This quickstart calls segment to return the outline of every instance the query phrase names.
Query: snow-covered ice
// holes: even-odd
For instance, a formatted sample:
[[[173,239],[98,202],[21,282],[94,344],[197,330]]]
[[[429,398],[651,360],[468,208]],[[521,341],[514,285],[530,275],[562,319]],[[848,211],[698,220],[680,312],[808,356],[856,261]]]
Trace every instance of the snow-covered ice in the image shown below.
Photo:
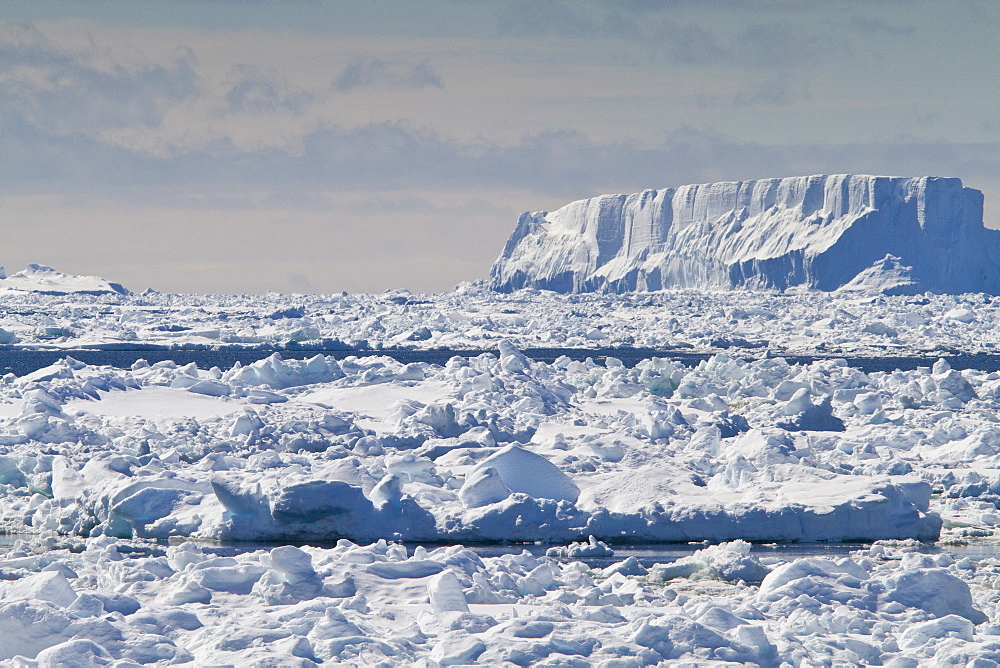
[[[993,665],[1000,660],[1000,545],[1000,372],[952,369],[935,351],[995,352],[1000,301],[985,294],[894,296],[853,292],[746,292],[559,295],[530,289],[503,296],[469,283],[443,295],[227,296],[7,291],[0,325],[6,349],[233,344],[284,349],[229,368],[140,361],[127,368],[88,365],[69,356],[34,372],[0,378],[0,528],[23,537],[0,551],[0,665],[476,665],[625,666],[689,664],[825,665]],[[523,347],[647,346],[716,353],[693,367],[662,355],[628,367],[616,359],[533,361]],[[488,349],[439,363],[397,361],[389,357],[293,353],[299,346]],[[869,542],[835,557],[771,556],[748,542]],[[925,354],[928,362],[915,370],[865,373],[835,356],[847,354]],[[705,542],[682,559],[664,563],[639,562],[622,544],[645,541]],[[546,555],[481,556],[462,545],[482,541],[536,542]],[[956,558],[922,548],[937,539],[948,545],[986,540],[992,554]],[[805,364],[788,362],[781,353],[823,350],[829,358]]]
[[[942,520],[928,508],[934,486],[981,478],[1000,448],[994,414],[1000,382],[997,374],[949,369],[945,363],[911,372],[864,374],[836,360],[796,366],[779,359],[743,361],[720,354],[694,368],[656,357],[631,368],[560,359],[551,364],[532,362],[506,342],[496,354],[453,358],[445,364],[401,363],[387,357],[284,359],[277,353],[256,363],[224,370],[138,362],[130,370],[88,366],[69,358],[21,378],[8,375],[0,389],[0,401],[12,408],[0,412],[0,457],[9,487],[0,501],[0,517],[10,531],[45,530],[117,537],[294,540],[335,536],[355,539],[564,541],[590,535],[602,540],[819,540],[936,539]]]
[[[523,553],[484,558],[461,546],[408,549],[382,540],[366,546],[343,540],[330,547],[273,547],[223,556],[190,542],[160,546],[104,537],[84,540],[49,536],[17,542],[0,556],[5,579],[0,585],[0,663],[19,666],[106,665],[284,665],[447,666],[451,665],[584,666],[705,665],[991,665],[1000,659],[1000,625],[996,624],[1000,562],[995,557],[973,561],[920,553],[913,545],[877,544],[840,558],[748,558],[744,543],[715,545],[690,557],[700,568],[652,567],[649,572],[589,568],[582,563]]]
[[[719,354],[695,367],[653,358],[634,367],[559,359],[550,364],[530,360],[506,342],[495,352],[436,364],[403,364],[385,356],[284,360],[277,353],[255,364],[224,370],[139,362],[127,370],[86,365],[69,358],[25,377],[5,376],[0,400],[13,409],[0,412],[0,518],[6,531],[35,533],[1,557],[0,624],[15,640],[3,656],[24,665],[55,665],[67,656],[87,656],[90,663],[305,664],[326,663],[456,665],[647,665],[668,661],[883,663],[898,657],[931,664],[1000,657],[997,582],[1000,560],[921,555],[908,540],[960,540],[991,535],[1000,524],[1000,430],[996,427],[1000,374],[950,369],[943,361],[915,371],[865,374],[837,360],[795,366],[779,358],[745,361]],[[677,562],[645,567],[633,559],[594,569],[559,557],[605,557],[622,540],[721,541]],[[771,559],[752,555],[745,541],[896,540],[838,558]],[[397,541],[521,540],[553,543],[549,556],[481,557],[459,546],[406,551]],[[185,540],[338,541],[336,547],[278,547],[219,557]],[[824,419],[798,420],[821,406]]]
[[[396,291],[380,294],[334,295],[175,295],[148,291],[141,294],[50,294],[16,291],[2,293],[5,309],[0,312],[0,345],[47,350],[154,348],[237,348],[296,351],[306,349],[495,350],[500,340],[522,348],[643,348],[706,353],[728,351],[742,356],[819,355],[869,356],[922,355],[931,363],[939,356],[960,353],[1000,353],[1000,297],[979,293],[951,295],[888,295],[850,291],[826,292],[791,289],[784,291],[718,291],[674,290],[614,295],[602,293],[564,294],[532,289],[506,294],[489,291],[483,284],[462,284],[443,294],[419,295]]]
[[[82,276],[65,274],[47,266],[36,264],[29,264],[25,269],[8,277],[4,268],[0,266],[0,293],[36,293],[52,295],[83,294],[97,295],[112,294],[128,294],[127,290],[118,283],[111,282],[96,276]]]

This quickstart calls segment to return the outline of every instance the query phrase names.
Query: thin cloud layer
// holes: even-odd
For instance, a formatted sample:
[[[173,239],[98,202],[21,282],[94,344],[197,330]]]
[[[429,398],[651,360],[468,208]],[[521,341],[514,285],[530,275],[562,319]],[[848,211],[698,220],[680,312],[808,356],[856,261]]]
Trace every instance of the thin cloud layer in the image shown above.
[[[291,86],[279,73],[265,71],[257,65],[243,63],[234,65],[227,74],[223,82],[227,89],[224,98],[229,111],[248,113],[286,110],[294,114],[302,114],[307,105],[314,100],[314,95]]]
[[[144,59],[123,63],[107,58],[97,50],[74,52],[56,46],[31,27],[18,26],[0,42],[0,111],[5,117],[14,116],[48,134],[63,135],[81,134],[90,135],[114,128],[158,125],[171,107],[198,95],[197,59],[191,50],[181,46],[168,58],[158,62]]]
[[[276,150],[243,151],[230,144],[219,144],[173,157],[153,156],[77,136],[63,137],[22,130],[0,138],[4,153],[30,175],[49,173],[51,187],[60,191],[95,192],[137,200],[160,196],[210,197],[215,193],[256,195],[262,192],[296,191],[304,195],[312,189],[339,191],[378,189],[501,188],[534,191],[542,195],[571,198],[615,190],[637,190],[719,180],[735,180],[795,174],[857,172],[862,173],[964,175],[968,180],[996,178],[995,145],[987,143],[924,142],[770,146],[744,141],[715,131],[687,127],[676,130],[657,146],[623,142],[597,142],[576,130],[552,131],[526,137],[513,144],[482,142],[467,143],[403,123],[383,122],[355,128],[322,126],[302,138],[302,152]],[[37,178],[14,175],[12,179],[23,187]]]
[[[363,88],[410,88],[417,89],[427,87],[443,88],[444,84],[427,59],[411,65],[401,61],[388,61],[371,56],[358,56],[345,68],[333,84],[336,89],[346,91]]]

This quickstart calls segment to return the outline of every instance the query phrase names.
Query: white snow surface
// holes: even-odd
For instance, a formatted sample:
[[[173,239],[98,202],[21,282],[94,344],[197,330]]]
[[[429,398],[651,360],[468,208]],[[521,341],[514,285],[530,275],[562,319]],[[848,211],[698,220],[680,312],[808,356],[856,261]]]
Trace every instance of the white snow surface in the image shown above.
[[[492,271],[491,286],[504,292],[529,287],[565,292],[657,290],[668,288],[726,289],[738,287],[784,289],[795,285],[828,291],[844,288],[874,290],[896,294],[986,292],[1000,295],[1000,232],[983,227],[983,193],[962,186],[960,179],[933,177],[910,178],[861,175],[819,175],[681,186],[626,195],[604,195],[571,203],[554,212],[523,213]]]
[[[294,359],[262,350],[260,362],[223,369],[163,362],[120,369],[65,359],[29,375],[0,377],[0,531],[27,536],[0,550],[0,666],[100,665],[629,666],[662,665],[995,665],[1000,662],[1000,558],[923,554],[919,543],[985,541],[1000,550],[1000,373],[953,369],[933,356],[940,351],[997,352],[1000,300],[985,294],[896,296],[873,294],[864,279],[842,292],[662,292],[613,296],[524,290],[504,296],[467,283],[444,295],[219,296],[4,292],[0,344],[38,348],[137,345],[325,345],[490,349],[469,359],[403,364],[386,356]],[[693,368],[668,358],[650,358],[629,369],[616,360],[533,362],[518,350],[528,346],[605,346],[637,345],[718,353]],[[573,558],[610,557],[622,541],[716,542],[674,562],[643,566],[633,556],[594,569]],[[784,352],[928,355],[927,365],[913,371],[865,373],[836,358],[795,365],[779,356]],[[853,541],[876,543],[834,558],[767,557],[745,541]],[[509,540],[549,544],[548,556],[482,557],[460,545],[406,548],[401,540],[459,542]],[[209,549],[220,541],[271,541],[222,557]]]
[[[137,665],[246,666],[544,666],[803,665],[988,666],[1000,659],[996,582],[1000,561],[991,557],[977,561],[919,553],[914,545],[878,543],[842,558],[760,559],[748,554],[742,541],[713,546],[679,562],[670,574],[670,567],[590,569],[582,563],[524,553],[484,558],[461,546],[408,549],[382,540],[366,546],[342,539],[330,548],[280,546],[221,557],[192,542],[160,546],[104,537],[85,540],[47,536],[18,542],[0,555],[5,580],[0,583],[0,664],[14,666],[133,666]]]
[[[25,377],[5,376],[0,386],[0,421],[0,524],[7,533],[35,533],[0,553],[0,663],[29,666],[80,665],[667,665],[681,663],[960,665],[1000,659],[1000,559],[920,554],[915,539],[960,541],[992,535],[1000,528],[1000,428],[1000,373],[953,370],[944,361],[915,371],[865,374],[836,359],[795,366],[779,358],[745,361],[721,353],[693,368],[656,357],[629,369],[615,362],[532,362],[506,341],[494,352],[437,364],[403,364],[384,356],[285,360],[279,355],[226,370],[140,362],[128,370],[86,365],[69,358]],[[633,559],[596,569],[559,557],[608,555],[607,542],[619,540],[724,541],[673,563],[644,567]],[[889,540],[836,559],[754,557],[746,541]],[[511,555],[485,559],[460,546],[406,550],[398,540],[515,540],[553,543],[552,556]],[[330,547],[277,547],[218,557],[188,539],[325,542]]]
[[[944,362],[917,371],[866,375],[835,359],[802,366],[775,359],[745,362],[720,354],[694,368],[656,357],[629,369],[611,359],[605,366],[561,358],[552,364],[531,361],[505,342],[496,354],[452,358],[444,365],[399,363],[386,356],[284,360],[278,355],[227,370],[138,362],[129,370],[89,366],[69,358],[21,378],[5,376],[0,399],[13,408],[0,414],[0,520],[8,531],[47,531],[160,539],[289,540],[343,537],[355,540],[568,540],[590,534],[601,540],[818,540],[937,539],[942,519],[929,506],[932,488],[950,483],[985,494],[996,485],[988,472],[1000,443],[993,421],[1000,375],[949,369]],[[987,512],[976,523],[994,526]]]

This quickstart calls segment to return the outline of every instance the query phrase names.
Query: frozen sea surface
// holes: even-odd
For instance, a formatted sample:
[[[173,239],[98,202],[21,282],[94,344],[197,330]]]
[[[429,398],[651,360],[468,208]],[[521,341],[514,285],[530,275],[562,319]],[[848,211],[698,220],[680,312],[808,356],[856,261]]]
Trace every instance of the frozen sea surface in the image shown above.
[[[846,292],[701,292],[682,290],[614,295],[597,293],[570,295],[528,290],[499,295],[477,284],[462,284],[450,292],[426,296],[394,291],[378,295],[265,295],[71,294],[5,293],[0,314],[0,345],[36,349],[210,348],[239,347],[294,352],[298,349],[343,350],[372,349],[407,350],[493,350],[499,340],[508,340],[520,349],[557,348],[638,348],[683,354],[725,352],[738,356],[791,355],[857,357],[936,356],[1000,352],[1000,297],[983,294],[891,296]]]
[[[0,527],[19,536],[0,548],[0,659],[8,665],[479,665],[624,666],[689,664],[826,665],[991,665],[1000,660],[1000,563],[994,548],[1000,517],[1000,371],[953,366],[937,357],[949,351],[993,355],[999,302],[984,295],[897,298],[799,294],[491,295],[474,285],[440,296],[220,297],[148,295],[7,295],[1,324],[6,354],[47,347],[61,359],[0,381]],[[135,347],[245,345],[251,357],[238,361],[153,357],[153,351],[131,351],[129,362],[82,359],[81,347],[121,348],[123,341]],[[390,355],[453,348],[466,352],[439,359],[295,352],[326,339],[351,347],[394,347]],[[622,360],[621,345],[677,350],[704,358]],[[838,357],[916,357],[914,367],[862,368]],[[518,346],[587,349],[534,360]]]
[[[16,543],[1,555],[0,612],[6,639],[0,646],[0,662],[21,666],[92,665],[484,665],[611,666],[676,665],[985,665],[1000,658],[994,581],[1000,576],[1000,560],[925,553],[919,545],[879,543],[842,554],[758,556],[742,541],[707,547],[674,560],[650,563],[627,557],[605,566],[520,552],[488,557],[461,546],[410,549],[382,541],[363,546],[345,540],[326,548],[284,546],[229,553],[188,543],[160,546],[107,538],[84,540],[49,536]]]
[[[1000,563],[992,549],[933,547],[933,541],[988,541],[1000,525],[999,372],[952,369],[944,360],[911,371],[865,372],[834,359],[796,365],[778,357],[748,361],[720,353],[693,366],[655,357],[628,367],[615,361],[531,360],[505,341],[496,351],[434,364],[373,356],[270,358],[226,368],[136,361],[128,370],[67,359],[23,376],[7,375],[0,387],[0,520],[9,532],[33,533],[0,550],[0,621],[13,639],[2,657],[27,665],[52,665],[83,655],[89,663],[456,665],[653,665],[666,662],[875,663],[897,659],[936,664],[1000,658],[998,614]],[[475,543],[507,540],[541,545],[469,549],[436,541]],[[645,547],[614,544],[652,540],[712,544]],[[858,539],[880,542],[860,546],[835,544]],[[753,547],[741,539],[787,544]]]

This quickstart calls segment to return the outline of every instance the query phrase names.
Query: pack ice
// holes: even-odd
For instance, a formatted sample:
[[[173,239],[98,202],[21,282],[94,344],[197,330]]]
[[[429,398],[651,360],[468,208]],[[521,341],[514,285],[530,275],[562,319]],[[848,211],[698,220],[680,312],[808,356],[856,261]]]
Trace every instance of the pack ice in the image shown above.
[[[11,530],[48,530],[90,536],[248,540],[358,539],[563,541],[591,534],[601,539],[671,541],[751,539],[789,541],[937,538],[942,520],[928,508],[935,476],[901,456],[922,444],[895,432],[907,421],[918,425],[939,402],[958,410],[982,400],[975,387],[985,385],[985,406],[993,405],[996,382],[950,370],[872,378],[832,360],[801,368],[778,359],[747,362],[720,355],[693,369],[657,357],[629,369],[612,359],[605,366],[562,358],[551,364],[533,362],[505,341],[496,354],[452,358],[446,365],[402,364],[386,357],[283,359],[277,354],[246,367],[204,370],[172,363],[138,364],[126,371],[85,365],[70,358],[1,386],[8,403],[0,413],[1,517]],[[872,433],[905,441],[878,452]],[[975,443],[994,448],[994,433],[986,428]],[[978,420],[963,428],[977,438]]]
[[[271,351],[393,349],[489,350],[505,339],[520,348],[609,348],[628,347],[706,353],[726,351],[739,355],[930,356],[927,365],[943,354],[995,354],[1000,348],[1000,298],[979,293],[915,296],[872,294],[865,285],[832,293],[798,288],[782,291],[701,291],[686,289],[612,294],[596,292],[564,294],[532,288],[499,294],[480,283],[464,283],[441,294],[414,294],[400,289],[377,294],[295,295],[210,295],[170,294],[147,290],[138,294],[75,292],[51,294],[51,285],[35,281],[34,288],[0,291],[5,308],[0,310],[0,344],[35,349],[148,349],[236,347]],[[68,277],[94,288],[96,283],[88,277]]]
[[[1000,294],[1000,232],[983,227],[983,193],[962,186],[960,179],[932,177],[909,178],[860,175],[827,175],[690,185],[625,195],[605,195],[574,202],[554,212],[523,213],[491,273],[491,285],[500,292],[529,287],[565,292],[656,290],[675,287],[714,290],[744,286],[757,289],[802,286],[821,290],[862,289],[898,294],[982,292]]]
[[[533,362],[507,341],[495,351],[438,365],[372,357],[286,359],[279,355],[227,369],[138,362],[130,369],[89,366],[69,358],[23,377],[7,375],[0,384],[0,521],[7,532],[33,533],[0,553],[0,660],[18,666],[192,664],[197,665],[469,665],[628,666],[688,664],[827,665],[991,665],[1000,658],[1000,559],[924,554],[917,540],[989,537],[1000,524],[999,373],[951,370],[944,361],[914,371],[865,374],[836,359],[793,365],[780,358],[747,361],[720,354],[694,368],[656,357],[629,369],[616,360]],[[672,563],[643,564],[632,558],[592,568],[573,558],[608,557],[622,540],[719,541]],[[840,541],[883,541],[837,558],[778,558],[751,551],[748,541]],[[400,540],[462,542],[506,540],[552,543],[549,554],[481,557],[460,545],[405,548]],[[210,540],[278,542],[220,554]]]

